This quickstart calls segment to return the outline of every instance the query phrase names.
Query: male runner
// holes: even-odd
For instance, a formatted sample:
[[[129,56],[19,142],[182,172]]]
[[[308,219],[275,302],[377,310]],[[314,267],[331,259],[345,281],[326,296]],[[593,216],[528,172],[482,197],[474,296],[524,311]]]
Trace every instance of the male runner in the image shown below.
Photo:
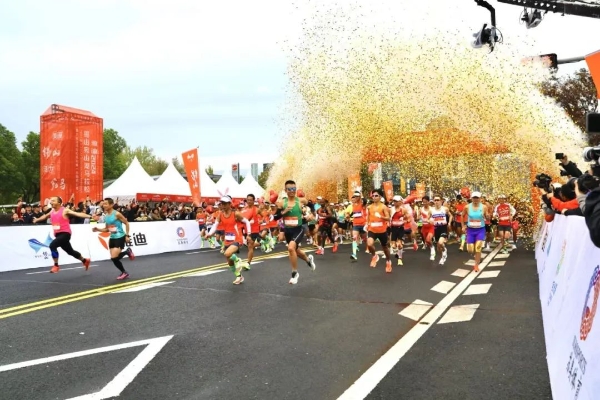
[[[125,248],[125,244],[130,245],[129,226],[128,220],[119,212],[114,209],[114,201],[111,197],[104,200],[103,206],[105,213],[104,220],[105,224],[105,228],[99,228],[95,226],[91,231],[98,232],[110,232],[109,245],[109,249],[112,261],[121,274],[115,279],[120,280],[128,279],[129,275],[124,268],[121,259],[127,255],[132,261],[135,257],[130,247],[125,251],[121,251]],[[125,230],[123,230],[123,223],[125,226]]]
[[[434,261],[436,256],[436,252],[432,240],[434,236],[434,228],[432,214],[432,210],[430,206],[430,200],[429,196],[423,196],[422,201],[422,205],[419,211],[420,215],[421,225],[422,223],[421,231],[421,235],[423,239],[425,246],[430,248],[430,260]]]
[[[497,227],[501,242],[502,253],[508,253],[508,240],[510,239],[513,222],[513,218],[516,213],[516,211],[513,206],[506,201],[506,196],[501,194],[498,198],[499,204],[495,207],[494,214],[498,219],[498,227]]]
[[[463,200],[462,196],[459,193],[456,197],[455,212],[455,220],[453,224],[455,229],[456,234],[459,241],[459,250],[464,252],[464,247],[466,239],[466,235],[462,228],[463,224],[463,214],[466,204]]]
[[[352,255],[350,256],[353,261],[357,260],[358,241],[362,236],[364,239],[364,227],[366,223],[366,212],[363,200],[360,192],[354,192],[352,198],[351,213],[346,212],[348,217],[352,218],[353,227],[352,230]]]
[[[285,240],[288,247],[289,258],[292,270],[292,275],[289,284],[298,284],[299,274],[297,270],[297,258],[304,260],[310,268],[314,271],[316,267],[313,256],[305,254],[299,247],[301,244],[304,232],[302,225],[302,206],[308,203],[305,197],[300,198],[296,196],[296,183],[292,180],[287,180],[285,183],[286,198],[278,200],[276,204],[277,207],[276,218],[283,218]]]
[[[242,268],[240,264],[240,260],[236,255],[241,247],[243,242],[243,238],[242,233],[238,227],[237,222],[243,222],[246,226],[247,232],[251,232],[251,227],[249,221],[240,212],[236,212],[231,208],[232,199],[228,196],[224,196],[220,198],[220,204],[222,208],[211,229],[207,236],[209,238],[219,231],[223,231],[223,237],[224,249],[223,253],[231,270],[236,277],[233,284],[238,285],[244,282],[244,278],[241,273]]]
[[[434,206],[431,211],[434,227],[434,237],[437,243],[437,248],[442,254],[439,264],[443,266],[447,259],[447,250],[445,244],[448,238],[448,225],[452,223],[452,216],[447,207],[443,205],[441,196],[434,196]],[[435,259],[435,253],[434,255],[434,261]]]
[[[93,216],[83,213],[75,212],[63,206],[63,201],[61,197],[55,196],[50,199],[50,203],[51,211],[40,217],[33,219],[33,224],[50,219],[55,238],[49,245],[54,264],[49,273],[58,273],[60,269],[58,262],[59,258],[58,247],[62,248],[66,253],[83,262],[86,272],[89,268],[90,264],[90,259],[83,258],[81,254],[73,249],[70,240],[72,234],[69,217],[86,218],[90,218]]]
[[[409,227],[412,222],[411,218],[402,202],[402,197],[398,195],[395,195],[392,200],[394,204],[390,211],[391,211],[391,240],[392,250],[396,250],[395,256],[398,260],[397,264],[400,266],[403,265],[403,259],[402,261],[405,230],[405,226],[408,219]]]
[[[485,220],[491,218],[491,213],[487,206],[481,203],[481,192],[473,192],[471,196],[472,202],[463,211],[462,228],[464,232],[465,220],[467,221],[467,228],[466,232],[467,238],[467,248],[468,252],[475,255],[475,264],[473,270],[478,273],[481,259],[481,252],[486,239],[486,231]]]
[[[370,267],[375,268],[379,258],[375,251],[374,244],[375,240],[379,240],[386,258],[386,272],[391,274],[392,270],[387,231],[387,226],[390,220],[390,213],[389,209],[381,200],[383,197],[383,191],[380,189],[375,189],[371,195],[373,203],[368,206],[367,211],[367,222],[365,227],[367,231],[367,247],[372,257]]]
[[[255,196],[252,194],[248,194],[246,198],[246,207],[242,210],[242,214],[246,220],[248,220],[250,224],[250,231],[247,231],[246,241],[248,249],[247,262],[243,264],[243,270],[250,270],[256,244],[261,242],[260,231],[260,217],[257,206],[255,204]]]

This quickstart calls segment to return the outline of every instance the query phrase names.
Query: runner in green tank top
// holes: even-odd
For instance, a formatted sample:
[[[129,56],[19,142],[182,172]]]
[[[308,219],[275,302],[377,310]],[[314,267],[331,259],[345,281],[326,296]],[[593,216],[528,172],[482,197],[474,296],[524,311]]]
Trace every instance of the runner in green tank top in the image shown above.
[[[297,284],[299,276],[297,269],[297,261],[298,257],[305,261],[314,272],[316,267],[312,255],[307,255],[299,248],[301,244],[304,234],[304,230],[302,224],[302,206],[307,204],[306,198],[296,196],[297,187],[294,181],[289,180],[285,182],[285,189],[287,197],[276,202],[277,210],[275,217],[277,219],[283,218],[284,231],[285,239],[288,247],[289,257],[292,269],[292,276],[289,282],[291,284]]]

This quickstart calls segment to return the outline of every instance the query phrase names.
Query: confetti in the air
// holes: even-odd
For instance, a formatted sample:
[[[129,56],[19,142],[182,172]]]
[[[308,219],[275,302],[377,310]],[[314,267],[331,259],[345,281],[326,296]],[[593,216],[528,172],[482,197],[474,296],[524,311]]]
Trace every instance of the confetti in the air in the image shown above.
[[[473,15],[474,2],[422,1],[409,0],[386,2],[364,0],[359,2],[309,2],[298,8],[305,16],[301,36],[288,51],[290,91],[286,117],[288,131],[282,144],[281,153],[270,174],[269,188],[281,188],[285,179],[293,179],[308,192],[319,182],[325,180],[340,182],[359,169],[364,162],[381,162],[403,177],[416,178],[436,192],[448,193],[465,185],[478,185],[492,197],[501,193],[528,200],[531,194],[530,167],[556,175],[559,171],[553,153],[564,152],[576,161],[582,146],[582,134],[560,107],[540,93],[538,86],[550,73],[539,65],[522,65],[522,58],[535,55],[535,47],[518,37],[519,32],[506,31],[504,41],[493,53],[469,46],[472,35],[490,17],[486,12],[477,14],[480,19],[461,21],[460,16]]]

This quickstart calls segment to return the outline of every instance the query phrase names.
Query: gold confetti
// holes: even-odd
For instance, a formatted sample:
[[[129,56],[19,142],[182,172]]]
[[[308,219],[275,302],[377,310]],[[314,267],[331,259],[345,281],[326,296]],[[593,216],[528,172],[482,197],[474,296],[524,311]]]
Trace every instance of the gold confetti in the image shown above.
[[[504,193],[523,205],[523,213],[531,207],[531,170],[547,172],[558,177],[558,166],[553,153],[564,152],[576,161],[583,145],[583,135],[560,107],[540,93],[538,86],[550,73],[539,65],[522,65],[521,59],[532,55],[530,46],[519,42],[499,44],[493,53],[470,48],[465,30],[458,31],[454,25],[444,25],[440,10],[448,1],[427,2],[404,0],[392,11],[375,2],[311,3],[299,40],[289,51],[289,101],[283,118],[288,132],[283,141],[280,156],[270,173],[268,188],[281,188],[286,179],[293,179],[310,195],[325,182],[341,182],[367,162],[384,162],[384,173],[416,179],[437,193],[452,194],[464,186],[476,187],[492,198]],[[447,7],[447,15],[461,10]]]

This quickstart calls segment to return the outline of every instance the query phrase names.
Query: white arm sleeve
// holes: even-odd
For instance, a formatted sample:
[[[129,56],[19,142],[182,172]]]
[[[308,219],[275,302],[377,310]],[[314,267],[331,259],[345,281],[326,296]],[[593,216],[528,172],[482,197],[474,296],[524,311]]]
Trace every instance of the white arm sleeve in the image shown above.
[[[243,218],[241,222],[246,224],[246,233],[249,235],[251,232],[251,225],[249,221],[245,218]]]
[[[212,235],[217,231],[218,225],[218,220],[215,220],[215,221],[212,226],[208,234],[211,235]]]

